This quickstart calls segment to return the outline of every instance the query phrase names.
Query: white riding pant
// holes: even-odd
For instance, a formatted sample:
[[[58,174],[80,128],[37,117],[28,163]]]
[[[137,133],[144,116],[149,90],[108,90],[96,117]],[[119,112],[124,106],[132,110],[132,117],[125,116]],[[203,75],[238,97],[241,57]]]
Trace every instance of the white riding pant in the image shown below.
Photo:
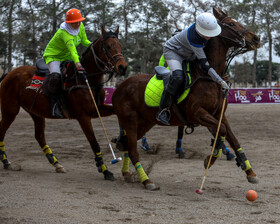
[[[57,73],[61,74],[60,67],[61,61],[53,61],[47,64],[47,65],[51,75],[52,72],[53,73]]]
[[[169,67],[171,72],[175,71],[176,70],[183,70],[182,67],[182,65],[180,61],[172,59],[173,60],[166,60],[167,65],[168,63],[168,67]]]

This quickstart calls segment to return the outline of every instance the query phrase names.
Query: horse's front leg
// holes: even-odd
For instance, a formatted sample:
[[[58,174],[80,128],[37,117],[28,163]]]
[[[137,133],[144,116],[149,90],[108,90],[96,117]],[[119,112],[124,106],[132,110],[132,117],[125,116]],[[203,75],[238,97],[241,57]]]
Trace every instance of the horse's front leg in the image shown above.
[[[219,120],[214,117],[210,114],[205,109],[200,107],[196,110],[195,114],[194,123],[195,123],[199,124],[208,128],[213,135],[215,138],[216,136],[216,131],[218,127],[219,121]],[[204,166],[206,170],[208,163],[209,163],[209,167],[207,168],[210,168],[215,162],[217,158],[219,158],[222,152],[222,147],[221,147],[225,139],[225,137],[219,137],[222,136],[226,136],[227,130],[225,125],[224,124],[223,119],[220,125],[220,127],[218,139],[217,139],[212,156],[210,155],[207,156],[204,161]],[[209,160],[211,156],[211,159],[210,164],[209,161]],[[218,114],[219,119],[220,118],[220,114]],[[189,117],[191,116],[190,114]]]
[[[249,161],[246,156],[244,151],[241,147],[238,141],[234,135],[231,129],[228,121],[226,117],[224,115],[224,119],[223,121],[226,127],[227,131],[226,139],[234,150],[236,155],[237,166],[240,166],[242,170],[246,173],[248,181],[251,183],[258,183],[258,179],[251,166]]]
[[[88,140],[95,155],[96,166],[97,166],[99,172],[102,172],[104,175],[105,180],[114,180],[114,178],[113,173],[112,173],[108,170],[106,165],[104,163],[100,149],[100,147],[98,143],[94,134],[94,133],[91,121],[91,117],[87,116],[83,116],[79,118],[77,118],[77,119],[82,129]]]

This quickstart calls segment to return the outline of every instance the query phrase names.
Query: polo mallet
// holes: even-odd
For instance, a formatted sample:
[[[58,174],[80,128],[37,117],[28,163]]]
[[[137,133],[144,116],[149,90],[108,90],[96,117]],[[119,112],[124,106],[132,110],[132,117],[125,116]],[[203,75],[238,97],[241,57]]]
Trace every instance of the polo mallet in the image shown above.
[[[202,189],[203,189],[203,187],[206,177],[209,167],[210,163],[211,160],[213,155],[214,149],[216,145],[216,143],[218,136],[224,112],[225,104],[227,97],[228,91],[228,89],[225,93],[224,97],[223,102],[221,113],[219,120],[218,126],[217,129],[215,138],[211,152],[211,154],[206,168],[205,172],[200,189],[197,189],[196,192],[198,194],[202,194],[204,193]]]
[[[117,162],[122,160],[122,158],[121,157],[117,158],[116,157],[113,149],[111,145],[106,131],[100,115],[97,105],[95,100],[91,89],[89,85],[88,79],[85,79],[85,81],[87,85],[92,99],[96,109],[98,115],[104,131],[106,138],[110,148],[111,152],[113,156],[113,161],[112,159],[111,164],[113,164],[117,163]]]

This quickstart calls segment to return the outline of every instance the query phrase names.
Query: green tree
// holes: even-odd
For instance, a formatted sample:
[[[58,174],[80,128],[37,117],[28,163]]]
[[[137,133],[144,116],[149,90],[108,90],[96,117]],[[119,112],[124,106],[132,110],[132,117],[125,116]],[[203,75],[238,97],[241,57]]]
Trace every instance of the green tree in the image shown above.
[[[21,1],[19,0],[2,0],[1,4],[0,13],[0,17],[1,25],[3,32],[6,32],[7,48],[6,52],[7,54],[7,65],[6,70],[9,71],[12,69],[13,65],[12,61],[14,48],[13,49],[14,37],[15,28],[14,26],[17,19],[17,13],[21,6]]]
[[[263,86],[263,83],[266,88],[267,86],[267,81],[269,84],[269,86],[271,86],[271,82],[272,81],[278,82],[279,76],[278,71],[279,73],[279,69],[280,63],[271,63],[271,76],[271,81],[268,78],[269,78],[267,75],[268,68],[269,70],[270,62],[267,60],[263,60],[265,61],[258,61],[257,64],[257,82],[259,86]]]
[[[163,44],[166,40],[164,33],[166,32],[165,28],[161,25],[166,22],[169,10],[163,2],[159,0],[146,0],[142,2],[142,11],[143,15],[140,19],[140,26],[136,28],[138,30],[131,34],[130,42],[129,45],[131,46],[129,54],[130,62],[133,67],[133,72],[154,73],[154,68],[157,64],[163,50]]]
[[[263,35],[263,39],[264,43],[268,43],[268,51],[269,55],[268,62],[268,77],[267,79],[270,86],[271,86],[272,76],[272,57],[273,45],[274,33],[279,22],[278,19],[279,14],[280,2],[279,0],[261,0],[262,7],[260,11],[261,24],[261,28],[263,32],[265,35]]]

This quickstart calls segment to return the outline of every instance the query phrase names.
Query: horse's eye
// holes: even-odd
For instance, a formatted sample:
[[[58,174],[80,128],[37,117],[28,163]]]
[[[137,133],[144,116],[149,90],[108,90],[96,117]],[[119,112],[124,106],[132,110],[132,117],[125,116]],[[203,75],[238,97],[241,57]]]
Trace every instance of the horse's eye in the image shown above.
[[[229,23],[230,26],[234,26],[234,23],[230,22],[232,23]]]

